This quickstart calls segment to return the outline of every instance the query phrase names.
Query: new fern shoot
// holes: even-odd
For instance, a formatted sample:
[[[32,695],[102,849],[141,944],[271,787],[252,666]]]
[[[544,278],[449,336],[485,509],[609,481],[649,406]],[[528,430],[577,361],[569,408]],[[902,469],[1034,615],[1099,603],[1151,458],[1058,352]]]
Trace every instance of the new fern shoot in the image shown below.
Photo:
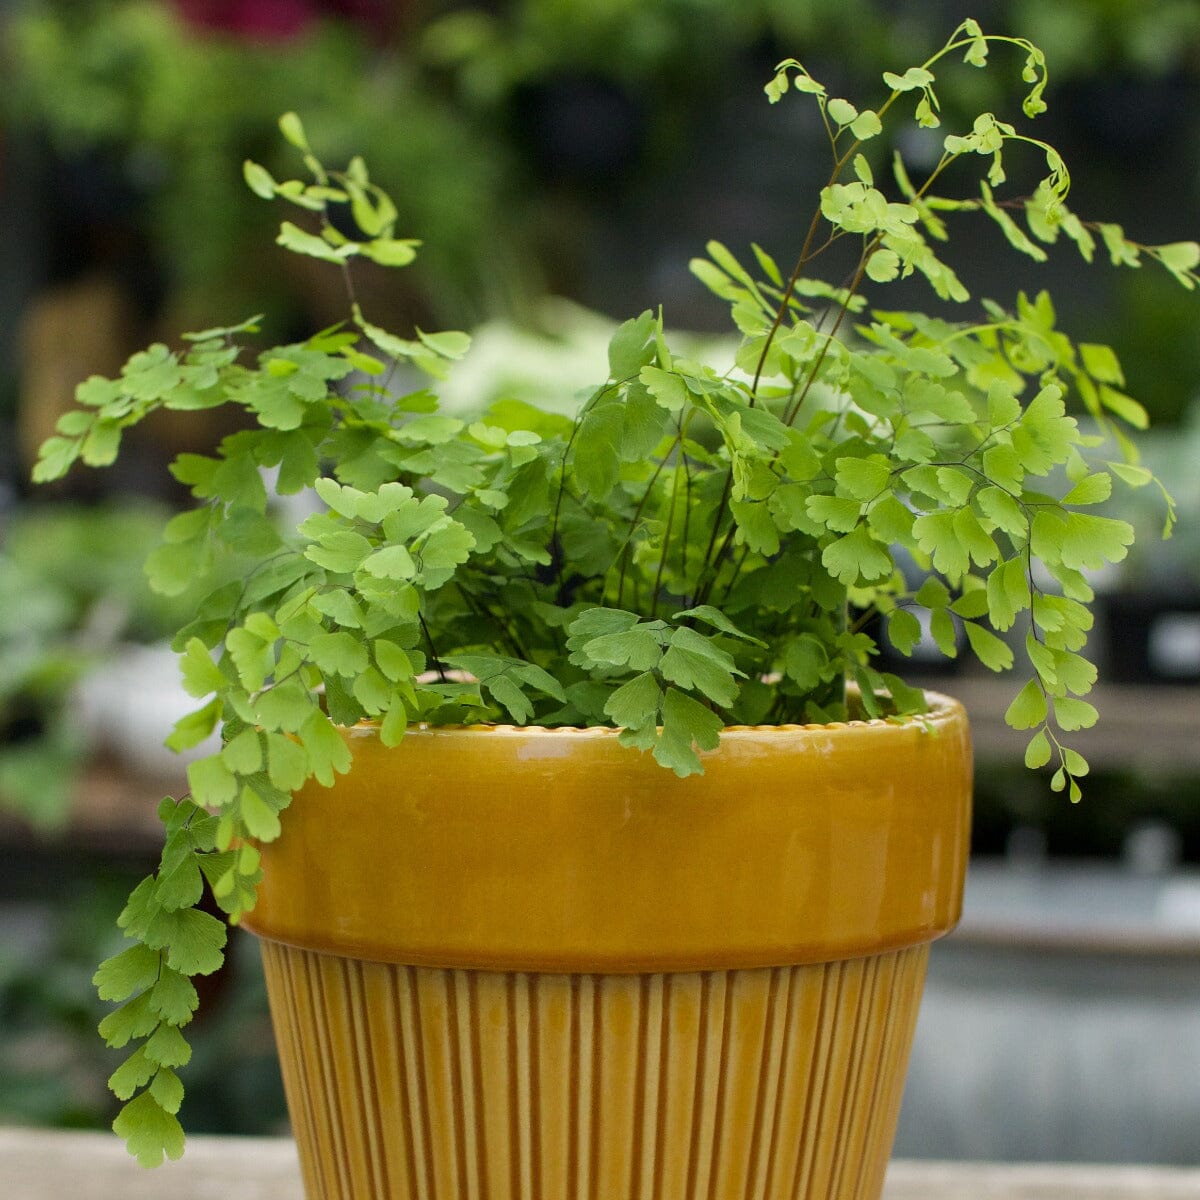
[[[40,481],[115,460],[123,431],[157,410],[240,406],[251,422],[208,454],[181,454],[170,469],[198,503],[171,520],[147,568],[156,589],[178,593],[223,560],[222,580],[176,639],[186,687],[199,703],[170,736],[176,749],[194,747],[220,726],[223,748],[188,767],[190,798],[162,802],[166,841],[160,868],[137,887],[119,920],[131,944],[97,972],[101,997],[119,1004],[100,1029],[112,1047],[137,1046],[109,1082],[125,1105],[114,1126],[146,1165],[182,1152],[180,1076],[197,995],[191,979],[218,969],[226,927],[196,906],[207,888],[232,923],[255,902],[260,843],[279,837],[291,794],[311,778],[328,785],[351,761],[338,727],[378,721],[385,744],[400,744],[409,722],[619,726],[622,742],[682,777],[699,771],[727,725],[920,718],[924,694],[877,666],[876,621],[899,650],[912,651],[925,613],[939,647],[954,655],[958,624],[984,667],[1017,673],[1008,723],[1029,734],[1025,760],[1076,799],[1087,765],[1069,738],[1098,719],[1086,697],[1097,675],[1086,654],[1093,572],[1126,556],[1132,527],[1095,511],[1116,488],[1153,486],[1126,431],[1147,423],[1108,347],[1069,340],[1047,295],[981,305],[962,321],[878,307],[891,281],[920,275],[940,300],[966,304],[968,289],[938,254],[952,224],[990,219],[1017,252],[1039,260],[1057,239],[1125,266],[1154,262],[1194,289],[1200,245],[1139,246],[1114,225],[1083,222],[1067,205],[1069,174],[1056,150],[991,112],[942,137],[936,164],[920,176],[896,154],[884,183],[869,152],[907,126],[939,130],[938,71],[950,56],[983,69],[1016,53],[1026,120],[1044,110],[1045,62],[1035,45],[964,22],[930,59],[902,73],[886,73],[874,109],[835,96],[792,59],[766,85],[771,103],[815,103],[827,132],[831,167],[787,271],[756,246],[740,257],[713,243],[692,270],[727,305],[741,343],[732,370],[673,352],[661,312],[644,312],[615,331],[603,379],[571,419],[510,398],[471,418],[440,412],[436,386],[470,345],[463,332],[387,332],[354,302],[354,260],[404,267],[419,244],[397,233],[397,208],[359,159],[337,172],[318,161],[295,114],[280,122],[309,176],[281,181],[249,162],[244,177],[256,195],[298,208],[277,241],[347,274],[347,321],[299,343],[254,350],[254,320],[185,336],[182,349],[156,345],[130,359],[118,379],[87,379],[35,468]],[[1002,199],[1007,154],[1033,155],[1046,173],[1028,198]],[[312,490],[323,504],[296,529],[280,527],[270,500]],[[811,270],[836,242],[853,248],[850,274],[826,283]]]

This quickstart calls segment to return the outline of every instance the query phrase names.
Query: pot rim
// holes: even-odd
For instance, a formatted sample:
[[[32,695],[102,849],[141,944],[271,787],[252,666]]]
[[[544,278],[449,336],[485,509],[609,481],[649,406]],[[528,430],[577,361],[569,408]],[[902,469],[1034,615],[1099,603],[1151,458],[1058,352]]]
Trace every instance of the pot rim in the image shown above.
[[[881,718],[858,718],[837,722],[763,724],[723,726],[720,738],[769,735],[773,732],[827,734],[841,730],[876,728],[908,729],[914,726],[925,726],[936,730],[953,725],[966,714],[961,701],[940,692],[924,690],[929,709],[924,713]],[[471,733],[476,734],[557,736],[600,737],[620,736],[622,727],[607,725],[584,726],[568,725],[554,726],[497,722],[436,725],[418,721],[407,728],[403,736]],[[381,726],[379,720],[363,720],[352,726],[343,728],[346,734],[354,738],[378,737]]]
[[[971,751],[965,709],[956,701],[935,697],[929,717],[822,725],[732,727],[715,750],[701,752],[705,773],[683,778],[618,742],[618,728],[416,727],[391,749],[370,725],[341,730],[354,755],[354,767],[331,788],[307,787],[296,797],[284,837],[262,848],[264,877],[257,907],[242,923],[271,940],[368,960],[465,969],[581,973],[628,973],[769,967],[856,957],[921,944],[949,931],[959,917],[968,846]]]

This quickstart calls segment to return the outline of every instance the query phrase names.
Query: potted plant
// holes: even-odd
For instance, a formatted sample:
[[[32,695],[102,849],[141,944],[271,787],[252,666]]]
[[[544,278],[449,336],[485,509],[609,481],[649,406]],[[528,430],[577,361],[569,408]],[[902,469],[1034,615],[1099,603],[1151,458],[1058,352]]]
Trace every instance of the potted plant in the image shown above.
[[[1143,423],[1140,407],[1113,385],[1112,351],[1067,339],[1045,294],[967,321],[868,307],[863,288],[921,275],[943,302],[969,298],[956,273],[934,253],[950,213],[989,216],[1017,250],[1037,258],[1059,236],[1128,264],[1152,258],[1192,288],[1200,246],[1139,247],[1112,225],[1087,225],[1065,205],[1069,173],[1055,150],[988,112],[943,138],[935,76],[952,59],[983,68],[995,46],[1022,56],[1026,117],[1042,111],[1046,64],[1036,46],[964,23],[925,64],[885,77],[879,107],[855,108],[788,59],[766,87],[770,100],[817,104],[834,157],[790,276],[757,246],[753,272],[717,243],[692,269],[729,307],[741,340],[734,364],[711,365],[675,354],[660,313],[646,311],[615,330],[605,379],[569,418],[510,398],[466,417],[438,411],[435,384],[469,348],[462,332],[387,332],[354,299],[353,259],[403,266],[417,254],[361,160],[331,172],[313,154],[296,116],[280,121],[312,180],[282,180],[247,162],[248,186],[312,215],[312,228],[284,221],[278,242],[345,273],[351,314],[344,325],[250,356],[254,321],[189,335],[180,352],[158,344],[132,358],[119,379],[90,378],[35,469],[40,480],[113,461],[124,430],[155,409],[242,405],[255,424],[172,466],[201,504],[171,520],[147,571],[169,593],[204,574],[216,546],[245,556],[246,570],[211,594],[176,638],[186,687],[203,703],[170,738],[183,749],[222,727],[223,749],[189,766],[190,798],[165,800],[163,864],[135,890],[119,920],[132,944],[96,974],[102,996],[121,1003],[101,1026],[113,1046],[138,1045],[110,1081],[126,1105],[114,1125],[143,1163],[182,1152],[178,1112],[196,976],[220,964],[226,927],[198,905],[207,889],[228,917],[262,933],[284,1071],[309,1195],[879,1195],[928,943],[956,921],[966,858],[971,755],[962,708],[877,669],[866,623],[878,615],[895,647],[912,646],[925,609],[933,635],[950,647],[956,619],[985,667],[1015,667],[1006,633],[1026,623],[1010,725],[1030,733],[1025,759],[1075,799],[1087,767],[1068,734],[1092,723],[1088,572],[1125,555],[1131,527],[1088,511],[1120,486],[1149,482],[1121,425]],[[878,188],[868,150],[915,113],[917,132],[941,141],[935,165],[918,180],[894,157],[895,200]],[[998,200],[1007,150],[1032,149],[1048,172],[1027,201]],[[271,495],[314,491],[322,507],[291,530],[273,520]],[[835,246],[853,247],[848,277],[831,286],[808,273]],[[976,163],[986,168],[976,194],[952,200],[937,190]],[[1065,406],[1070,393],[1105,437],[1086,435]],[[895,567],[901,549],[925,574],[914,588]]]

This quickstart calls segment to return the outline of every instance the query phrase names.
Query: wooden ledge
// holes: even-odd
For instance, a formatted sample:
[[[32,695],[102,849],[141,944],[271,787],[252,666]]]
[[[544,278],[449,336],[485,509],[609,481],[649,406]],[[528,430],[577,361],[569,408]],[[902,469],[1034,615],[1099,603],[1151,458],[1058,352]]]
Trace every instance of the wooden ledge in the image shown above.
[[[23,1200],[60,1200],[64,1197],[83,1196],[93,1200],[304,1200],[295,1151],[290,1139],[192,1137],[183,1160],[152,1172],[139,1169],[113,1135],[0,1128],[0,1196]],[[1160,1168],[1053,1165],[1005,1165],[898,1162],[890,1170],[883,1200],[1200,1200],[1200,1171]]]
[[[1186,1200],[1200,1199],[1200,1170],[1121,1166],[1053,1165],[997,1165],[977,1163],[943,1163],[906,1161],[894,1163],[889,1170],[883,1200]]]
[[[1195,769],[1200,763],[1200,738],[1195,737],[1200,725],[1200,688],[1193,685],[1161,685],[1145,686],[1100,684],[1086,697],[1101,713],[1096,727],[1072,733],[1069,744],[1086,756],[1094,769],[1122,767],[1181,770]],[[1016,691],[1011,680],[964,674],[960,676],[925,680],[925,685],[961,701],[969,714],[977,759],[983,763],[1020,763],[1028,736],[1008,728],[1003,716]]]

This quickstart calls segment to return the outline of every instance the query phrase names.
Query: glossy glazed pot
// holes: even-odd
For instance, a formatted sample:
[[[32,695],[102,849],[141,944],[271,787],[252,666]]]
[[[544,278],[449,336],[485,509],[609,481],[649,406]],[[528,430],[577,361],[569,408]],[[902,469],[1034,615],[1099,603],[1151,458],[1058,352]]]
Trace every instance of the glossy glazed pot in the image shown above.
[[[701,775],[681,781],[604,730],[487,728],[411,730],[400,747],[387,751],[369,727],[347,730],[355,765],[332,789],[308,787],[295,798],[280,841],[264,849],[261,899],[245,924],[261,936],[283,1072],[309,1200],[700,1200],[877,1200],[891,1144],[930,942],[957,923],[968,850],[971,745],[960,706],[935,696],[932,715],[920,722],[727,729]]]

